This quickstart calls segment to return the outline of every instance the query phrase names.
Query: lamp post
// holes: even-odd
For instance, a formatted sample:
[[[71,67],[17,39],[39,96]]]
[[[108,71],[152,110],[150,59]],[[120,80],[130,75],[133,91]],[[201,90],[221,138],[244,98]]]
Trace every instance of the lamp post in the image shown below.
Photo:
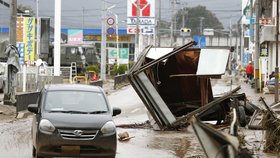
[[[104,0],[102,2],[102,33],[101,50],[101,78],[102,80],[106,80],[106,55],[107,57],[106,52],[106,39],[107,41],[106,37],[105,26],[106,28],[105,23],[105,15],[107,4],[108,3]]]
[[[279,86],[279,74],[278,59],[278,50],[279,34],[279,0],[277,0],[276,9],[276,59],[275,74],[275,102],[276,104],[279,100],[279,90],[278,92]]]

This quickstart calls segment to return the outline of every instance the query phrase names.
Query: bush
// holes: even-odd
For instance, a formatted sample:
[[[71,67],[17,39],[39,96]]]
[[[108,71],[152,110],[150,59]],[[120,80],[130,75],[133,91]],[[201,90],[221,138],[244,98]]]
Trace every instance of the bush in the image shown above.
[[[128,69],[126,64],[121,64],[120,66],[119,64],[118,70],[118,74],[125,74],[125,73]]]
[[[95,71],[97,75],[98,74],[99,74],[100,71],[98,65],[90,65],[86,67],[86,71],[88,72],[89,71]]]
[[[119,64],[119,68],[117,65],[113,65],[112,74],[112,75],[116,75],[125,74],[125,73],[128,69],[126,64],[121,64],[120,66]]]

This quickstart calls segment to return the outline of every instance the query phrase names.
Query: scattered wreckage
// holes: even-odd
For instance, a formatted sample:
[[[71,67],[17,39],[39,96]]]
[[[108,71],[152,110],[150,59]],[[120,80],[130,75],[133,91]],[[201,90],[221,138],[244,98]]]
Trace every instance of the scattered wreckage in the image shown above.
[[[237,92],[241,87],[239,86],[226,93],[222,96],[214,97],[211,82],[211,78],[220,79],[225,73],[231,49],[199,49],[191,47],[197,43],[191,42],[183,46],[176,48],[167,48],[147,46],[140,55],[137,61],[130,70],[128,74],[128,78],[131,84],[141,99],[160,130],[175,130],[179,128],[186,127],[191,124],[205,152],[208,157],[251,157],[245,152],[240,150],[237,135],[237,130],[238,126],[246,126],[248,122],[247,114],[251,116],[255,110],[255,106],[248,104],[245,93],[239,94]],[[208,126],[200,121],[216,121],[218,125],[225,122],[230,124],[230,135],[226,136],[215,129]]]
[[[242,100],[246,106],[246,95],[236,93],[240,88],[240,86],[219,97],[215,97],[214,98],[210,80],[212,78],[220,78],[225,73],[230,52],[230,49],[199,49],[191,47],[196,43],[194,42],[190,42],[183,46],[176,48],[167,48],[147,46],[140,55],[137,62],[133,66],[128,74],[128,78],[131,84],[145,105],[147,109],[161,130],[166,130],[175,129],[190,124],[188,120],[193,116],[198,118],[203,121],[215,121],[219,124],[227,119],[230,112],[233,107],[237,108],[238,120],[242,126],[245,126],[247,122],[245,112],[246,107],[239,104]]]

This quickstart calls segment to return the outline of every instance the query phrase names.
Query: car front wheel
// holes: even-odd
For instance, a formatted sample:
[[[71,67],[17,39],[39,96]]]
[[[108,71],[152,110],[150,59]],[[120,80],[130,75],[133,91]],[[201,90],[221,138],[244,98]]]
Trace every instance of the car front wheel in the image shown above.
[[[33,147],[32,154],[33,158],[45,158],[41,156],[38,156],[38,154],[35,148],[36,147]]]

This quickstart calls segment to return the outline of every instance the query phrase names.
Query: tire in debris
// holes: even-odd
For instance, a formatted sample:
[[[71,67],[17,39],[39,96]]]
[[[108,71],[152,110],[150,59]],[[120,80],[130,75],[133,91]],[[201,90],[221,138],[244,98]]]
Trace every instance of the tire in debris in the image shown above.
[[[250,102],[247,101],[245,107],[245,111],[246,115],[252,116],[255,111],[256,110],[260,109],[255,105]]]
[[[247,123],[246,118],[245,108],[242,106],[238,106],[238,113],[239,123],[241,127],[245,127]]]

